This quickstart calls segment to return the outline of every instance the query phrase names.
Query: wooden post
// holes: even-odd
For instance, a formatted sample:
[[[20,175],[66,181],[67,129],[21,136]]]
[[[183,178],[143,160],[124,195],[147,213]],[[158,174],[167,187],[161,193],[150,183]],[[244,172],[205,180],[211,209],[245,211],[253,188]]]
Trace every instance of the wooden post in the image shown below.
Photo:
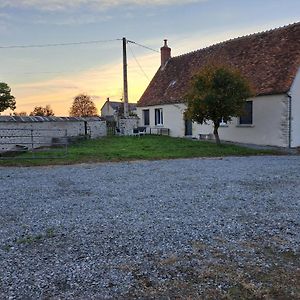
[[[128,116],[128,89],[127,72],[127,53],[126,49],[127,45],[127,41],[125,37],[123,37],[123,74],[124,86],[123,90],[124,94],[124,117],[127,118]]]

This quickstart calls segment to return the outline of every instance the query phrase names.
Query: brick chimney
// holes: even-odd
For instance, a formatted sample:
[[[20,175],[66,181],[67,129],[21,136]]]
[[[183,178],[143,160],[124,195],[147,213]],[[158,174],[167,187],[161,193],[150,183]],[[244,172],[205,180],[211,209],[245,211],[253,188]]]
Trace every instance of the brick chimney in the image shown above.
[[[167,43],[167,39],[165,39],[164,42],[164,46],[160,48],[161,52],[161,68],[163,69],[168,61],[171,57],[171,48],[168,47]]]

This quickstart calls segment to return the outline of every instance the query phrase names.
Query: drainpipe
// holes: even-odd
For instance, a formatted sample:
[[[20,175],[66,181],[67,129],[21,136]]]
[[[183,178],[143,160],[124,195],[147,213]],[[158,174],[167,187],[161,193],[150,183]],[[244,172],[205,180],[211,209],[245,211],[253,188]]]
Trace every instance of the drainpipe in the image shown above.
[[[291,148],[291,143],[292,137],[291,139],[292,127],[291,129],[292,125],[292,95],[291,97],[290,92],[287,92],[288,102],[288,125],[289,129],[288,136],[288,147]]]

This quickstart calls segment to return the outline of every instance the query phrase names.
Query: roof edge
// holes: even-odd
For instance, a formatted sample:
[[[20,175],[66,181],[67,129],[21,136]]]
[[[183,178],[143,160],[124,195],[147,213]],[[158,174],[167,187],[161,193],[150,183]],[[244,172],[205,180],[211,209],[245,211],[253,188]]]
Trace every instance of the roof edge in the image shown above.
[[[145,105],[142,105],[136,106],[140,108],[147,107],[159,106],[170,105],[182,104],[186,103],[186,102],[182,100],[178,100],[178,101],[170,103],[161,103]],[[257,94],[249,98],[253,98],[265,96],[270,96],[283,95],[287,94],[290,90],[291,89],[282,92],[266,93]]]
[[[299,21],[297,22],[296,22],[281,26],[266,30],[237,37],[220,42],[215,43],[205,47],[182,54],[175,56],[171,57],[170,60],[183,57],[202,50],[207,49],[226,44],[230,42],[237,41],[246,38],[257,36],[279,30],[294,26],[298,24],[300,24],[300,21]]]

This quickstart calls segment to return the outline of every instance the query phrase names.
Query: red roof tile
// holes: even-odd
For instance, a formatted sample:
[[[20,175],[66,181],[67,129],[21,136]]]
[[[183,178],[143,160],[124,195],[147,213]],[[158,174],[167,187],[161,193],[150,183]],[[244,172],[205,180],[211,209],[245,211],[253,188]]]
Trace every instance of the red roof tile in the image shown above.
[[[300,66],[300,22],[294,24],[264,32],[238,38],[221,43],[186,54],[171,58],[163,70],[160,67],[142,96],[138,102],[138,106],[145,106],[178,103],[184,102],[184,96],[189,88],[192,76],[204,67],[208,62],[215,61],[225,63],[239,70],[251,83],[254,88],[257,95],[261,95],[278,94],[288,92]]]

